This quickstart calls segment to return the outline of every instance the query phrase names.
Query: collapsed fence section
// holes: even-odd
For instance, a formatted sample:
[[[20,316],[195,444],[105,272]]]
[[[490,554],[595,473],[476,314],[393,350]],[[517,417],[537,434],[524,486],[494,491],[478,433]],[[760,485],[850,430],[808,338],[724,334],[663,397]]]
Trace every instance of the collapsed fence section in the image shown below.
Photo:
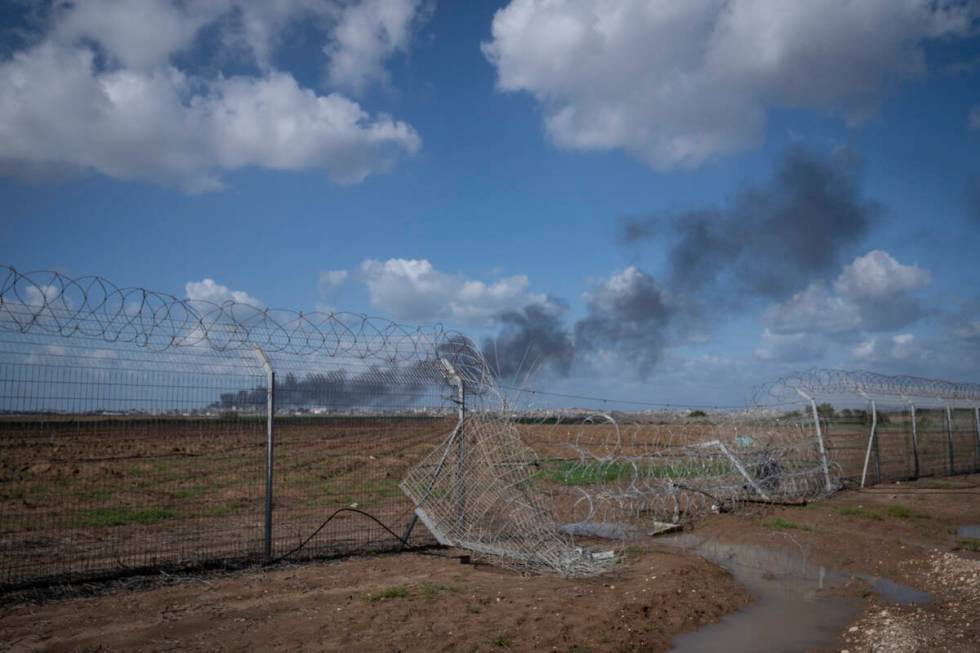
[[[615,412],[607,405],[601,413],[580,405],[564,409],[542,408],[515,415],[524,440],[538,452],[540,469],[536,480],[552,501],[554,511],[568,532],[578,535],[620,539],[653,533],[693,521],[715,512],[737,510],[755,502],[796,501],[827,495],[839,486],[836,464],[822,445],[821,434],[806,411],[778,412],[772,410]]]

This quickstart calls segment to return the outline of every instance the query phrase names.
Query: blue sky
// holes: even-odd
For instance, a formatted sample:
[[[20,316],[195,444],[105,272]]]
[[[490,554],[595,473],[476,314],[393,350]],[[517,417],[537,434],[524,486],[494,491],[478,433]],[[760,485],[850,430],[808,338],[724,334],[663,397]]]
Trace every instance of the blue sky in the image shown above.
[[[486,344],[504,373],[531,359],[539,366],[532,385],[563,391],[657,401],[738,401],[749,385],[791,369],[826,365],[976,381],[980,355],[980,199],[980,138],[980,3],[817,0],[799,5],[755,0],[690,2],[578,1],[447,2],[307,0],[286,5],[230,0],[97,0],[90,3],[8,3],[0,15],[0,261],[23,270],[49,269],[219,301],[235,296],[275,307],[365,312],[408,322],[443,322]]]

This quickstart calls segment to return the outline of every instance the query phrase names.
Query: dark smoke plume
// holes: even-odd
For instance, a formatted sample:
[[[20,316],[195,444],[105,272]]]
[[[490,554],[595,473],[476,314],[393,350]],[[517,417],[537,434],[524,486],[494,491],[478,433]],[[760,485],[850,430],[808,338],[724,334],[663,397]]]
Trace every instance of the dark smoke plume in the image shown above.
[[[646,377],[660,360],[668,340],[667,332],[674,311],[669,304],[665,292],[652,276],[632,266],[602,283],[588,298],[588,315],[575,324],[575,345],[582,352],[614,351],[638,376]]]
[[[509,380],[522,380],[522,376],[534,371],[567,376],[570,370],[575,354],[575,348],[571,338],[562,324],[561,317],[567,307],[559,300],[549,298],[549,304],[532,304],[519,311],[509,311],[499,316],[500,332],[493,338],[486,339],[483,344],[483,352],[491,368],[498,377]]]
[[[782,300],[815,279],[836,271],[847,253],[864,239],[880,207],[861,197],[854,156],[846,153],[826,160],[796,147],[787,153],[773,179],[762,187],[745,189],[738,194],[730,206],[715,210],[699,210],[664,219],[627,220],[622,227],[621,240],[633,242],[650,239],[658,226],[675,240],[669,251],[669,286],[674,293],[683,294],[717,291]]]

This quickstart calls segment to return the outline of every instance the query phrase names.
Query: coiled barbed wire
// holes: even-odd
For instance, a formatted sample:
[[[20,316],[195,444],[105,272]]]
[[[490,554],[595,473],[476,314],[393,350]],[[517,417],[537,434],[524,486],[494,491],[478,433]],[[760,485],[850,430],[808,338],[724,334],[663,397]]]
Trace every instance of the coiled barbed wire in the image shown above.
[[[784,376],[771,383],[757,387],[754,392],[755,402],[761,406],[774,400],[783,402],[801,398],[801,392],[807,396],[818,397],[853,395],[857,397],[890,397],[902,400],[925,399],[954,402],[961,401],[980,402],[980,384],[959,382],[902,375],[891,376],[862,370],[857,371],[834,369],[811,369]]]
[[[266,354],[314,355],[376,360],[390,365],[437,357],[448,357],[468,385],[468,391],[478,395],[496,388],[495,380],[477,347],[464,335],[443,329],[442,325],[408,326],[383,318],[345,312],[306,312],[266,308],[232,300],[216,303],[204,300],[182,299],[173,295],[138,287],[120,287],[100,276],[73,277],[54,271],[21,272],[10,266],[0,266],[0,330],[26,334],[30,332],[67,337],[81,336],[116,343],[132,344],[154,351],[191,347],[206,347],[218,352],[260,347]]]

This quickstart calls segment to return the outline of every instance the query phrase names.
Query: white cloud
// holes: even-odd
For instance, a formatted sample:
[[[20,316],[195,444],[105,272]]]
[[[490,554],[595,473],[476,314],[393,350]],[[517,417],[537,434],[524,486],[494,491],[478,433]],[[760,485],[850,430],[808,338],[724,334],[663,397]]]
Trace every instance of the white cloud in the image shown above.
[[[286,171],[320,169],[336,184],[355,183],[389,168],[398,158],[418,152],[422,140],[411,126],[383,114],[370,115],[357,103],[337,93],[321,94],[301,86],[291,74],[267,67],[274,34],[268,33],[315,9],[322,18],[341,13],[337,3],[308,1],[289,5],[292,11],[275,12],[271,4],[212,0],[176,4],[168,0],[133,2],[97,1],[58,6],[51,30],[39,43],[0,62],[0,174],[51,176],[70,170],[94,170],[116,179],[140,179],[197,192],[219,189],[223,172],[254,166]],[[267,66],[262,76],[200,77],[173,66],[174,56],[189,49],[206,24],[224,28],[241,31],[250,52]],[[348,55],[344,45],[336,47],[335,56],[362,62],[360,55]],[[362,65],[374,71],[387,55],[381,54]],[[263,33],[255,17],[272,16]]]
[[[980,130],[980,105],[976,105],[971,111],[968,118],[968,127],[973,130]]]
[[[796,362],[817,360],[823,356],[826,349],[826,344],[820,336],[806,333],[780,334],[774,333],[767,328],[763,332],[760,344],[754,351],[754,356],[758,359],[766,361]]]
[[[845,267],[834,283],[834,289],[840,294],[853,299],[881,299],[923,288],[930,284],[932,279],[931,272],[913,265],[909,266],[901,264],[886,252],[879,250],[874,250],[856,259]]]
[[[262,307],[262,302],[243,291],[231,289],[218,283],[213,278],[205,278],[200,281],[190,281],[185,286],[185,294],[187,299],[194,301],[203,301],[218,304],[230,301],[251,306]]]
[[[367,285],[371,305],[395,319],[417,321],[451,320],[458,323],[479,326],[487,326],[504,311],[517,309],[529,304],[547,302],[545,296],[527,293],[528,279],[525,275],[509,276],[490,283],[468,278],[459,274],[449,274],[434,268],[428,260],[392,258],[385,261],[366,259],[359,267],[359,278]]]
[[[924,67],[922,45],[927,39],[967,35],[979,8],[947,0],[894,0],[779,2],[768,0],[690,0],[683,2],[639,0],[512,0],[494,16],[491,41],[483,44],[483,51],[496,68],[500,90],[530,92],[544,108],[546,132],[558,146],[584,150],[622,148],[657,170],[699,164],[709,159],[749,147],[761,141],[769,107],[801,107],[840,112],[852,122],[869,114],[893,82],[922,74]]]
[[[328,58],[328,76],[331,83],[359,93],[370,83],[387,83],[388,76],[383,64],[388,57],[397,52],[406,50],[410,40],[412,23],[419,15],[422,0],[365,0],[345,6],[336,27],[332,30],[330,40],[323,50]]]
[[[914,335],[906,333],[886,338],[873,337],[862,342],[852,350],[852,355],[857,361],[887,364],[899,362],[916,362],[925,352],[919,348]]]
[[[321,271],[319,275],[318,286],[318,291],[321,297],[326,296],[338,288],[346,281],[349,276],[348,270],[343,269],[331,270]]]
[[[931,272],[913,265],[902,265],[885,251],[873,250],[844,267],[830,289],[822,282],[814,282],[785,302],[771,306],[764,315],[764,321],[773,334],[815,333],[838,334],[862,331],[879,331],[895,329],[912,323],[922,316],[922,310],[912,293],[931,284]]]

